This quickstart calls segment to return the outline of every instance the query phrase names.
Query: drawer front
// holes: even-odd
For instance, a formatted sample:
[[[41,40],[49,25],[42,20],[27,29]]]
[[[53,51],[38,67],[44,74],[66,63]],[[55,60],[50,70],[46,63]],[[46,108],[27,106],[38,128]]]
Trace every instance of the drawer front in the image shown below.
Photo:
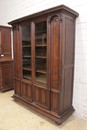
[[[0,62],[9,61],[13,60],[12,59],[11,54],[0,54]]]

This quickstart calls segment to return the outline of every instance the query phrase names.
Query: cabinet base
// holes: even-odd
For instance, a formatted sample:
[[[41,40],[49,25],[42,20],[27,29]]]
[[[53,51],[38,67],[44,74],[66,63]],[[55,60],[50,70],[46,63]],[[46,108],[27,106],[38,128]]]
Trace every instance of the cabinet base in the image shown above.
[[[0,91],[3,92],[9,91],[15,89],[12,87],[10,88],[1,88]]]
[[[33,103],[26,100],[21,97],[14,95],[13,96],[14,100],[17,101],[21,102],[24,106],[25,105],[34,110],[47,117],[53,120],[54,122],[55,120],[55,123],[59,125],[63,123],[74,111],[73,105],[72,107],[71,107],[61,115],[56,114],[56,112],[54,115],[54,112],[46,110],[46,109],[40,107],[33,102]]]

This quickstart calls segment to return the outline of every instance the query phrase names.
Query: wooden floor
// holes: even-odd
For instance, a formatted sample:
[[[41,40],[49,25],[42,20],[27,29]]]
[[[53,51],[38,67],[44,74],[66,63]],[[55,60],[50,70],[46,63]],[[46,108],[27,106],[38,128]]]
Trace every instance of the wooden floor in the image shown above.
[[[35,112],[28,108],[23,106],[22,104],[15,102],[14,101],[12,97],[11,96],[13,95],[13,91],[10,91],[5,93],[0,93],[0,130],[87,130],[87,121],[86,121],[82,119],[77,118],[74,113],[66,122],[65,122],[61,125],[60,126],[56,125],[53,121]]]

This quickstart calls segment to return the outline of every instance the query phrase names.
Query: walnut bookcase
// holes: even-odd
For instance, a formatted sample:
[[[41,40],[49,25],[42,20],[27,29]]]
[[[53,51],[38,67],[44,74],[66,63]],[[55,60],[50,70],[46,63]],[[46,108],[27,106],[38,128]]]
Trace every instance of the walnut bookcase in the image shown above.
[[[14,58],[15,80],[14,98],[15,102],[16,100],[26,104],[27,105],[31,108],[52,119],[57,123],[60,124],[67,118],[71,115],[74,110],[73,105],[72,107],[73,87],[73,83],[74,61],[74,56],[75,34],[75,20],[78,15],[78,13],[64,5],[61,5],[44,11],[33,14],[19,19],[9,22],[13,27],[14,45]]]

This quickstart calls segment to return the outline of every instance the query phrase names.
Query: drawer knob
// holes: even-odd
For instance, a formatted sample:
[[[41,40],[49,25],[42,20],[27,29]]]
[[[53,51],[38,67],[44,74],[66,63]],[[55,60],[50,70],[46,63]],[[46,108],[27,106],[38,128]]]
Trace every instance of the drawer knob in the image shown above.
[[[3,53],[2,55],[1,53],[1,57],[4,57]]]

